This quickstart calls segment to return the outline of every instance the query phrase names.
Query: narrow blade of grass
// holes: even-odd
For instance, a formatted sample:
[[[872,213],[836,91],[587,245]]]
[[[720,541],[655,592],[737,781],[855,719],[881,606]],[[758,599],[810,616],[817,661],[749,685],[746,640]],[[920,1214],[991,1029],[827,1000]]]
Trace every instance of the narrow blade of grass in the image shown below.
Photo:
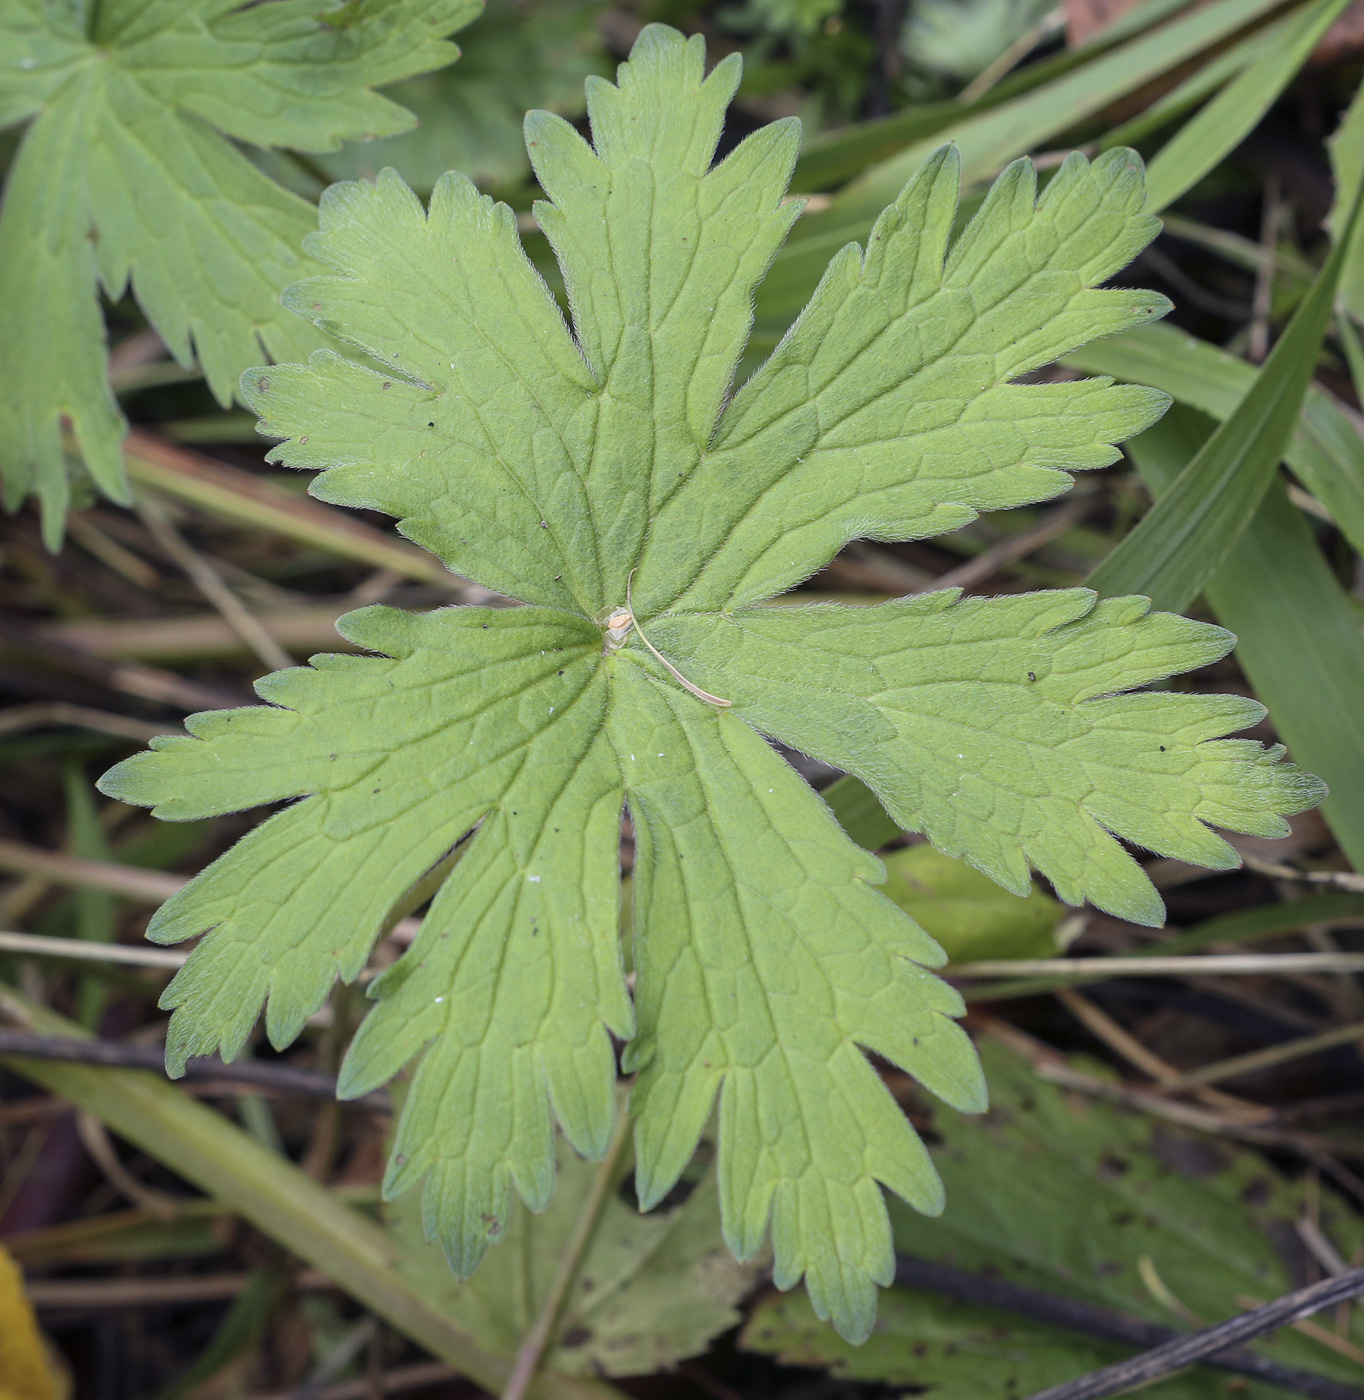
[[[801,308],[834,252],[851,240],[864,238],[873,219],[891,201],[930,152],[950,139],[959,146],[963,159],[963,181],[967,184],[990,177],[1017,156],[1044,145],[1122,97],[1228,38],[1277,8],[1277,0],[1215,0],[1099,55],[1096,59],[1037,89],[946,126],[869,169],[834,200],[827,211],[801,219],[758,293],[758,323],[786,323]]]
[[[1355,869],[1364,869],[1364,643],[1353,607],[1328,566],[1308,526],[1280,483],[1272,481],[1253,518],[1203,589],[1218,619],[1238,636],[1236,657],[1296,761],[1321,777],[1331,788],[1321,810]],[[1129,444],[1129,453],[1148,485],[1161,499],[1209,434],[1209,419],[1177,404],[1162,421]]]
[[[1221,421],[1230,415],[1255,381],[1256,369],[1249,363],[1167,324],[1157,324],[1092,344],[1067,357],[1064,363],[1087,373],[1110,375],[1118,379],[1160,388],[1180,402]],[[1309,491],[1319,500],[1356,550],[1364,554],[1364,442],[1346,410],[1328,392],[1312,385],[1284,457]]]
[[[1284,40],[1285,33],[1297,17],[1290,15],[1258,30],[1202,64],[1187,78],[1136,115],[1103,135],[1098,142],[1101,149],[1136,144],[1175,120],[1224,87]]]
[[[1178,612],[1189,605],[1234,546],[1273,480],[1291,439],[1332,312],[1336,288],[1345,259],[1347,237],[1335,249],[1240,402],[1157,501],[1140,523],[1090,576],[1088,583],[1105,596],[1138,594],[1150,597],[1157,608]],[[1358,217],[1358,198],[1350,217],[1351,228]]]
[[[1303,65],[1350,0],[1320,0],[1299,10],[1279,40],[1212,99],[1152,160],[1147,171],[1148,211],[1159,212],[1198,182],[1251,132]]]

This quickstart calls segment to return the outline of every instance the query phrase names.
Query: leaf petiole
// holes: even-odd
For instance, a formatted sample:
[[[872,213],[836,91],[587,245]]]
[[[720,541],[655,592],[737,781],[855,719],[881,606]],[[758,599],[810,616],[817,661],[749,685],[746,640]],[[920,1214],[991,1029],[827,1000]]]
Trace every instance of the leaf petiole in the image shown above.
[[[686,690],[702,700],[718,707],[727,708],[732,706],[733,702],[709,693],[689,680],[670,662],[663,656],[647,637],[634,614],[632,598],[633,569],[627,581],[627,606],[624,614],[614,614],[610,620],[611,632],[623,639],[632,626],[646,647],[668,671]]]

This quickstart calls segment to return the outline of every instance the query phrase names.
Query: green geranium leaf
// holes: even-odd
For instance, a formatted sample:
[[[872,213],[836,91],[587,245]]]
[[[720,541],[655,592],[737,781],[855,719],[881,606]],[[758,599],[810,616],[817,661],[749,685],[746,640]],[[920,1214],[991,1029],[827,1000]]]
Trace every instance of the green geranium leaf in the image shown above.
[[[232,142],[318,151],[407,129],[416,119],[372,88],[450,62],[459,51],[440,38],[475,18],[479,0],[289,0],[253,5],[233,0],[7,0],[0,18],[0,125],[32,118],[9,173],[0,218],[0,298],[13,329],[0,342],[0,480],[8,509],[37,493],[50,546],[58,544],[70,495],[60,431],[65,416],[97,486],[115,499],[128,500],[119,447],[125,426],[108,386],[98,288],[115,300],[131,287],[152,325],[182,365],[198,361],[219,402],[230,403],[241,371],[261,358],[297,359],[324,342],[315,330],[280,307],[282,287],[318,268],[300,249],[317,216],[311,205],[271,181]]]
[[[1254,743],[1214,741],[1261,713],[1245,700],[1121,692],[1223,654],[1228,633],[1080,590],[985,602],[943,593],[870,608],[754,606],[815,572],[851,537],[912,538],[959,526],[980,510],[1052,497],[1160,414],[1164,396],[1105,380],[1022,386],[1011,381],[1095,336],[1147,321],[1166,305],[1152,294],[1095,290],[1153,235],[1133,154],[1068,159],[1039,201],[1029,164],[1006,171],[966,232],[949,248],[959,181],[950,149],[925,164],[861,249],[840,251],[809,307],[767,365],[725,406],[750,324],[753,291],[799,209],[781,202],[799,139],[794,122],[765,127],[711,167],[739,61],[704,74],[702,42],[650,25],[613,84],[588,82],[594,146],[557,116],[531,114],[527,144],[549,201],[536,210],[564,270],[572,328],[520,248],[513,215],[449,174],[425,209],[395,174],[330,190],[311,252],[334,271],[290,290],[293,307],[392,368],[381,374],[325,350],[303,365],[248,372],[245,389],[286,464],[326,470],[312,489],[327,500],[385,510],[454,569],[528,606],[352,613],[340,627],[373,657],[324,657],[260,683],[268,707],[207,715],[107,775],[104,791],[179,819],[293,799],[160,911],[150,934],[169,942],[210,931],[168,991],[170,1059],[240,1047],[263,1001],[276,1044],[293,1037],[336,978],[357,975],[391,908],[472,830],[409,952],[382,977],[342,1073],[344,1092],[357,1095],[421,1056],[389,1166],[390,1194],[424,1181],[424,1221],[462,1274],[506,1231],[513,1185],[533,1208],[547,1203],[554,1178],[553,1115],[580,1153],[602,1153],[614,1122],[612,1034],[628,1041],[640,1203],[657,1203],[683,1171],[718,1099],[718,1180],[726,1240],[745,1259],[771,1234],[778,1285],[805,1278],[816,1309],[851,1337],[865,1337],[893,1260],[881,1185],[933,1213],[942,1191],[927,1154],[862,1052],[885,1056],[958,1108],[981,1109],[985,1089],[935,942],[875,888],[884,872],[768,743],[774,737],[846,768],[871,785],[896,818],[1020,892],[1032,862],[1069,898],[1156,923],[1160,902],[1118,838],[1223,867],[1234,857],[1205,821],[1271,835],[1321,787]],[[624,805],[634,826],[634,997],[627,996],[618,944],[618,823]]]

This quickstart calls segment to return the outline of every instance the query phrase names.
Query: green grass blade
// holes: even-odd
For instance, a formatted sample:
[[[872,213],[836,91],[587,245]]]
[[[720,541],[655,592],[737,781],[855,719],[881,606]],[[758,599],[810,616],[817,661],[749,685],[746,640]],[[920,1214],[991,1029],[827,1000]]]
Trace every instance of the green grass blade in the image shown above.
[[[1162,323],[1096,342],[1066,357],[1064,364],[1087,372],[1160,388],[1177,401],[1219,420],[1229,417],[1255,380],[1256,370],[1251,364],[1174,327]],[[1332,395],[1315,385],[1310,388],[1284,458],[1306,487],[1322,504],[1354,548],[1364,554],[1364,444],[1349,414]]]
[[[1331,314],[1336,288],[1349,240],[1339,243],[1243,398],[1138,525],[1092,574],[1087,582],[1105,596],[1139,594],[1150,597],[1157,608],[1179,612],[1190,604],[1230,551],[1257,509],[1291,440]],[[1351,229],[1358,216],[1358,198],[1350,222]]]
[[[963,159],[963,181],[967,184],[989,177],[1014,158],[1053,139],[1127,94],[1228,38],[1276,8],[1276,0],[1217,0],[1103,54],[1051,83],[948,126],[873,167],[838,197],[827,211],[801,219],[758,293],[758,320],[789,322],[817,283],[831,255],[851,240],[864,238],[873,219],[890,202],[933,149],[948,140],[957,143]]]
[[[1105,133],[1098,142],[1101,149],[1136,144],[1175,120],[1230,83],[1247,68],[1283,42],[1285,31],[1292,26],[1295,17],[1291,15],[1259,29],[1201,65],[1184,81],[1127,121]]]
[[[145,1072],[5,1056],[3,1064],[76,1106],[97,1115],[108,1126],[337,1282],[354,1298],[393,1327],[491,1392],[499,1392],[511,1373],[512,1361],[486,1352],[475,1339],[434,1308],[390,1263],[391,1243],[383,1230],[224,1118],[158,1076]],[[16,1023],[45,1036],[85,1037],[75,1023],[0,985],[0,1005]],[[528,1393],[544,1400],[622,1400],[622,1393],[608,1383],[542,1373]]]
[[[1148,211],[1159,212],[1193,186],[1243,140],[1255,127],[1310,56],[1325,33],[1350,0],[1319,0],[1301,9],[1279,41],[1238,76],[1193,119],[1152,159],[1147,171]]]
[[[872,164],[889,158],[910,144],[1053,81],[1092,60],[1095,56],[1177,14],[1188,0],[1144,0],[1078,47],[1061,52],[1016,70],[973,103],[956,98],[920,103],[890,114],[819,133],[805,142],[792,178],[792,189],[801,192],[824,189],[860,173]],[[1244,65],[1245,60],[1227,69],[1220,82]]]
[[[798,192],[821,190],[857,175],[873,164],[890,158],[910,144],[1056,80],[1123,41],[1153,27],[1179,11],[1188,0],[1144,0],[1076,49],[1069,48],[1015,71],[973,102],[953,98],[916,104],[902,110],[814,135],[804,144],[792,178],[792,189]],[[1229,67],[1221,81],[1245,64]]]
[[[1357,868],[1364,868],[1364,667],[1364,643],[1355,611],[1329,568],[1302,514],[1290,503],[1281,484],[1273,481],[1252,520],[1203,590],[1219,620],[1238,636],[1237,658],[1297,762],[1320,776],[1332,789],[1321,809],[1344,852]],[[1164,499],[1183,466],[1208,437],[1209,419],[1178,405],[1161,422],[1129,444],[1129,452],[1153,492]]]

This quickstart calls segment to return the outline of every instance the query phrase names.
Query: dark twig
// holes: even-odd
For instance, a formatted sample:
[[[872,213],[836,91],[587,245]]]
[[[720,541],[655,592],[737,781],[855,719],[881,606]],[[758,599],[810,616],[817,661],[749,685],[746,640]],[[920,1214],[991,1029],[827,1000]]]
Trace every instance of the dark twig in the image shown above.
[[[1036,1393],[1027,1400],[1096,1400],[1141,1386],[1195,1364],[1219,1364],[1228,1350],[1364,1293],[1364,1268],[1357,1268],[1296,1291],[1221,1324],[1176,1339],[1136,1357],[1108,1366],[1072,1381]],[[1320,1380],[1312,1394],[1324,1396]],[[1339,1387],[1329,1393],[1341,1395]]]
[[[896,1285],[926,1290],[978,1305],[992,1307],[1117,1344],[1145,1348],[1160,1348],[1194,1339],[1189,1334],[1121,1312],[963,1270],[947,1264],[911,1255],[897,1255]],[[1196,1357],[1197,1363],[1248,1377],[1320,1400],[1361,1400],[1362,1392],[1321,1376],[1284,1365],[1240,1347],[1228,1346]],[[1055,1390],[1054,1400],[1077,1400],[1092,1393]],[[1146,1359],[1139,1356],[1119,1365],[1127,1366]],[[1364,1270],[1356,1287],[1364,1290]],[[1115,1393],[1106,1390],[1092,1392],[1095,1396]],[[1053,1400],[1053,1391],[1046,1391],[1047,1400]]]
[[[0,1055],[72,1062],[119,1068],[139,1069],[164,1074],[163,1052],[159,1048],[114,1041],[44,1036],[16,1030],[0,1029]],[[248,1060],[228,1064],[215,1057],[188,1060],[184,1077],[193,1080],[209,1080],[254,1087],[273,1094],[330,1100],[336,1098],[336,1079],[326,1073]],[[371,1110],[390,1111],[391,1105],[386,1093],[378,1091],[353,1100],[358,1105]]]

